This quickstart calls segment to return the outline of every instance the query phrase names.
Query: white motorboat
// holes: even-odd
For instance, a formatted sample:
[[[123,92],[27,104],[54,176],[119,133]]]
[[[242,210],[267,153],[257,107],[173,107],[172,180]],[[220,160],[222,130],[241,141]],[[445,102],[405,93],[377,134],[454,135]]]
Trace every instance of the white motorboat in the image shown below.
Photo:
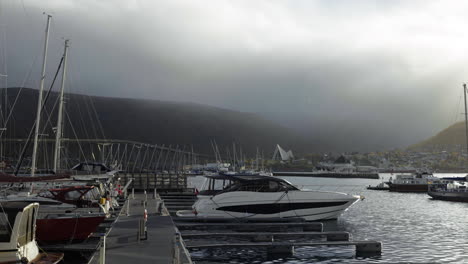
[[[206,176],[206,180],[204,185],[198,195],[198,199],[193,206],[193,212],[180,211],[176,214],[181,217],[194,216],[201,218],[302,218],[307,221],[323,220],[328,219],[335,219],[354,203],[360,199],[360,197],[343,193],[322,191],[311,191],[301,190],[297,188],[284,179],[262,175],[229,175],[222,174],[214,176]]]

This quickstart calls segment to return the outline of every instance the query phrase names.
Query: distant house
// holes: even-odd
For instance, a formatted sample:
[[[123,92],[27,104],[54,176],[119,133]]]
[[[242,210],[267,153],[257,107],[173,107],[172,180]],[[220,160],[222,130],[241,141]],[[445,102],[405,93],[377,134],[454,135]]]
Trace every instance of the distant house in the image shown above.
[[[293,156],[292,150],[286,151],[282,148],[281,148],[279,144],[277,144],[273,155],[273,160],[288,161],[292,161],[294,158],[294,154]]]
[[[340,157],[336,159],[333,163],[327,162],[321,162],[315,167],[319,170],[322,170],[340,172],[355,172],[356,168],[353,161],[352,161],[343,155],[340,156]]]

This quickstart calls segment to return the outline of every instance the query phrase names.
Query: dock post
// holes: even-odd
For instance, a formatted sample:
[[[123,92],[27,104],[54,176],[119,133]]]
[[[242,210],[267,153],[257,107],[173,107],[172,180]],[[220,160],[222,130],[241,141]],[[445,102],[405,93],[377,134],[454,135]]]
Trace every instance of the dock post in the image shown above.
[[[174,252],[173,259],[173,264],[180,264],[180,251],[179,246],[180,234],[177,232],[176,232],[174,237],[173,244],[173,254]]]
[[[132,188],[132,199],[135,199],[134,192],[134,188]]]
[[[142,233],[142,223],[141,218],[138,222],[138,226],[137,237],[137,241],[139,244],[142,239],[141,237]]]
[[[154,188],[153,197],[153,199],[157,199],[157,190],[158,189]]]
[[[99,264],[105,264],[105,259],[106,243],[106,236],[104,235],[102,236],[101,237],[101,245],[99,255]]]
[[[130,216],[130,199],[127,199],[126,202],[127,202],[126,215],[126,216]]]

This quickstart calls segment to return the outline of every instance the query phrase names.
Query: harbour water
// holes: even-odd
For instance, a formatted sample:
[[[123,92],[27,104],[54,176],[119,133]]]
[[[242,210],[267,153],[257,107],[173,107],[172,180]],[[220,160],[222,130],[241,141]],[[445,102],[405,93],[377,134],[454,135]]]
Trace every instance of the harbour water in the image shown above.
[[[265,252],[258,249],[232,249],[202,250],[192,252],[192,258],[198,263],[208,264],[213,263],[468,263],[468,252],[466,248],[468,241],[468,203],[462,203],[432,200],[426,193],[401,193],[367,190],[366,186],[379,184],[383,180],[361,179],[340,179],[296,177],[283,177],[293,184],[302,188],[335,191],[362,195],[366,198],[349,208],[337,221],[324,221],[324,231],[347,231],[351,233],[353,240],[372,240],[381,241],[383,245],[382,255],[372,257],[356,257],[353,247],[297,247],[293,257],[273,259],[268,259]],[[435,174],[439,177],[457,176],[457,178],[466,174]],[[192,184],[199,186],[202,180],[198,177],[191,180]],[[386,174],[380,174],[385,180],[394,175]]]

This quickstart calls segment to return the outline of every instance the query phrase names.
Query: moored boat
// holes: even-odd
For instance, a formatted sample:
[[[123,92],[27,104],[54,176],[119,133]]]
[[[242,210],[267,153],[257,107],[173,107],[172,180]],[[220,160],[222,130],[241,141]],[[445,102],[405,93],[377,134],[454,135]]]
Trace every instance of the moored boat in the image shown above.
[[[390,179],[386,184],[388,185],[391,192],[428,192],[428,186],[429,182],[439,181],[440,179],[427,172],[419,172],[412,174],[406,174],[396,175],[395,179],[390,178]]]
[[[462,202],[468,202],[468,191],[466,183],[456,182],[446,182],[444,183],[434,183],[429,186],[428,195],[437,200],[455,201]]]
[[[328,219],[335,219],[353,204],[358,201],[360,197],[343,193],[320,191],[312,191],[300,190],[283,179],[271,176],[257,175],[217,175],[215,176],[206,176],[205,188],[202,188],[198,195],[198,199],[193,206],[193,214],[186,211],[180,211],[176,214],[181,217],[187,216],[205,218],[301,218],[307,221],[323,220]]]

